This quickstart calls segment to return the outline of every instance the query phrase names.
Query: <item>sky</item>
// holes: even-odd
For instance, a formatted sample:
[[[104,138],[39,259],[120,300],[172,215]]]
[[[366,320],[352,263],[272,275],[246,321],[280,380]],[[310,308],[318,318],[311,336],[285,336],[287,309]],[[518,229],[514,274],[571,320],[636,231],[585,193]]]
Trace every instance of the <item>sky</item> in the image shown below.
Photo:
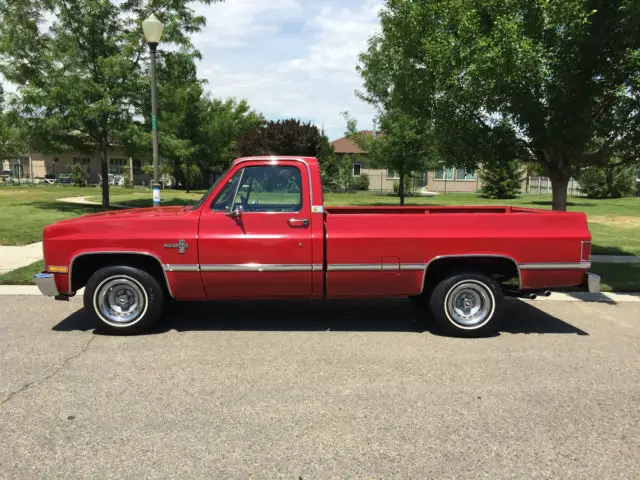
[[[192,39],[203,57],[198,66],[199,76],[208,82],[207,88],[217,97],[246,98],[252,107],[271,119],[292,117],[311,122],[323,128],[331,141],[343,136],[346,125],[340,112],[347,111],[356,118],[361,128],[371,128],[374,109],[357,98],[353,92],[362,86],[361,78],[355,69],[359,53],[365,50],[367,40],[378,28],[378,12],[383,0],[228,0],[224,3],[195,6],[198,13],[207,17],[207,26]]]
[[[207,81],[206,88],[216,97],[246,99],[252,108],[262,113],[267,119],[296,118],[322,127],[331,141],[343,136],[347,125],[340,112],[346,111],[358,121],[358,127],[370,130],[375,112],[374,108],[355,97],[355,91],[361,89],[362,81],[356,70],[358,55],[366,49],[367,39],[379,29],[378,12],[384,0],[227,0],[213,5],[193,4],[195,12],[206,17],[206,27],[192,37],[194,45],[203,57],[198,63],[198,76]],[[5,83],[5,91],[15,91],[15,87]]]

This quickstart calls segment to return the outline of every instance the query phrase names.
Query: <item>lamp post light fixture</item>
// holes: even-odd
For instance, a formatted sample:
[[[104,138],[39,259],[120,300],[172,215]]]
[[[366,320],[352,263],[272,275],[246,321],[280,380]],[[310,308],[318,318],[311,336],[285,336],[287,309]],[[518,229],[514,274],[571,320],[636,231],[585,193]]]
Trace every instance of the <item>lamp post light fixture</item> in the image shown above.
[[[164,25],[152,14],[142,22],[142,26],[144,35],[150,50],[151,60],[151,74],[152,86],[151,90],[152,102],[152,131],[153,153],[153,206],[159,206],[160,202],[160,186],[158,180],[158,143],[157,120],[156,89],[157,89],[156,70],[156,50],[162,36]]]

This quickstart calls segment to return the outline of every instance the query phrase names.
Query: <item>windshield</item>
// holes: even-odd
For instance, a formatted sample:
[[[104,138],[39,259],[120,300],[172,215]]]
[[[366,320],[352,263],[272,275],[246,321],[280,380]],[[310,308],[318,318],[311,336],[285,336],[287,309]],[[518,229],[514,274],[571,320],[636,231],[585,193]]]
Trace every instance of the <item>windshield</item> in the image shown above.
[[[219,175],[219,176],[213,184],[209,189],[195,204],[191,205],[191,209],[195,210],[195,209],[199,208],[210,195],[212,192],[218,185],[228,172],[228,169],[227,169]]]

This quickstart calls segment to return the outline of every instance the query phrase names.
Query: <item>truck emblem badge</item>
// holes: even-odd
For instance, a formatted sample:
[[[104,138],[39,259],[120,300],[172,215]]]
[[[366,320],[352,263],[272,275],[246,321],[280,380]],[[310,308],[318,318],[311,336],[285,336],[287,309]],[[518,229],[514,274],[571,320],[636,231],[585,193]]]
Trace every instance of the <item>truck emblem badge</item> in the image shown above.
[[[176,243],[165,243],[164,246],[166,248],[177,248],[179,254],[184,254],[186,250],[189,246],[183,239],[181,239]]]

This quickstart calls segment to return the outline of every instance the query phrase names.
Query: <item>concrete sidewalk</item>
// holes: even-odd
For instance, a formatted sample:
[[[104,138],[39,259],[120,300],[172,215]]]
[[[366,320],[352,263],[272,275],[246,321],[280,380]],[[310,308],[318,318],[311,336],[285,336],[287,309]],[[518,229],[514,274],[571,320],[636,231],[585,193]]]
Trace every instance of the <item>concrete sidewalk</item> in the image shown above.
[[[636,256],[607,255],[592,255],[592,263],[605,263],[628,264],[635,264],[640,263],[640,257]]]
[[[4,274],[8,272],[31,264],[43,258],[43,251],[42,242],[37,242],[32,244],[23,246],[0,246],[0,275]]]
[[[100,206],[102,203],[90,200],[86,197],[82,196],[78,196],[76,197],[65,197],[57,199],[57,201],[65,203],[84,205]],[[127,208],[131,208],[124,205],[114,204],[110,204],[110,207],[122,209]]]

